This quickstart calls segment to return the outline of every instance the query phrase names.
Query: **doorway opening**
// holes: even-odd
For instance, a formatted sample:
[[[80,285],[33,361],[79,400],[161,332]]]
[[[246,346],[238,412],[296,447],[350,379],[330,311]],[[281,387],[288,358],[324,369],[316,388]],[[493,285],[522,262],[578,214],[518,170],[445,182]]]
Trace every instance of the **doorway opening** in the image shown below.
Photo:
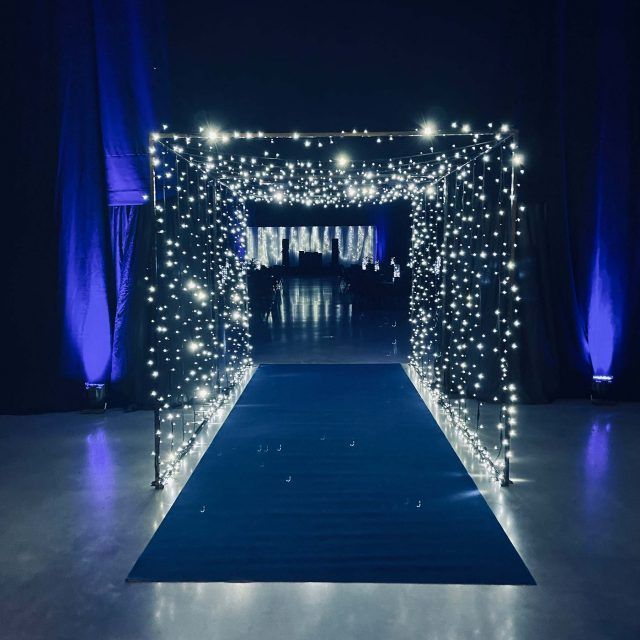
[[[409,304],[411,277],[408,265],[410,238],[410,207],[403,202],[381,206],[335,209],[263,207],[249,208],[247,235],[247,281],[250,301],[253,356],[256,363],[407,363],[409,355]]]

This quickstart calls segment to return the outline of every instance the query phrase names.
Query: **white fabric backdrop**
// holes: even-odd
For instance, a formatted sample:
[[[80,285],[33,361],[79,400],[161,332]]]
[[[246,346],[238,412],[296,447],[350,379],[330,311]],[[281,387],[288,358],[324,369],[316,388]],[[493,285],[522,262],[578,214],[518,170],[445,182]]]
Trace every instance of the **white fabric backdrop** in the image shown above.
[[[332,238],[338,238],[341,264],[346,265],[359,263],[365,258],[375,257],[376,241],[376,230],[374,225],[367,226],[310,226],[288,227],[248,227],[247,232],[247,259],[256,261],[265,266],[272,266],[281,264],[282,239],[290,239],[289,256],[291,265],[297,265],[299,251],[310,251],[323,253],[323,262],[326,266],[330,265]]]

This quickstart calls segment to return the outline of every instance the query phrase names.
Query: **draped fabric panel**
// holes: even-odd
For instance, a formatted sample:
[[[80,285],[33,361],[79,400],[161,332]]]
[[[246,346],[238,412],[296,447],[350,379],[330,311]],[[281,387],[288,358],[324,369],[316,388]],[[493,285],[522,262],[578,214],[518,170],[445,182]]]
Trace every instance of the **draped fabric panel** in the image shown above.
[[[156,127],[154,108],[158,98],[153,86],[153,71],[163,63],[161,40],[162,6],[147,0],[82,0],[78,2],[63,0],[59,5],[60,45],[63,56],[61,83],[63,87],[58,182],[61,229],[60,246],[64,324],[62,360],[64,374],[72,380],[103,383],[113,382],[126,400],[138,398],[139,393],[131,382],[138,371],[143,337],[140,332],[144,307],[138,301],[150,236],[143,229],[149,189],[148,136]]]
[[[90,3],[60,0],[60,38],[63,45],[60,61],[61,77],[61,119],[58,170],[58,203],[61,219],[60,248],[63,314],[63,374],[72,379],[94,383],[107,381],[110,373],[112,292],[109,263],[109,230],[106,216],[107,200],[104,188],[105,178],[97,78],[95,73],[96,63],[93,14]]]
[[[576,378],[582,380],[582,389],[588,389],[590,374],[613,375],[618,397],[638,397],[637,381],[640,344],[637,335],[639,277],[637,244],[640,239],[638,231],[638,162],[632,151],[633,132],[638,133],[637,115],[640,105],[632,79],[638,67],[638,22],[634,3],[627,0],[598,1],[594,11],[575,12],[567,1],[559,4],[558,71],[561,156],[563,160],[563,210],[556,213],[564,223],[553,225],[562,234],[566,224],[573,290],[562,300],[557,297],[556,327],[562,329],[567,316],[574,317],[573,335],[563,335],[557,369],[563,377],[559,392],[564,395],[574,394]],[[558,283],[551,278],[545,284],[552,296],[558,292]]]
[[[620,398],[638,398],[640,343],[637,333],[640,276],[637,247],[640,243],[638,199],[640,176],[630,142],[638,132],[639,93],[631,81],[638,69],[638,20],[633,18],[633,3],[628,0],[599,0],[575,12],[570,2],[559,2],[556,9],[556,94],[549,92],[547,110],[558,137],[544,141],[549,149],[544,162],[529,168],[529,181],[538,172],[558,187],[546,203],[529,205],[523,219],[520,243],[520,276],[523,293],[523,330],[519,361],[521,397],[524,401],[548,401],[560,397],[588,397],[592,374],[613,375],[614,395]],[[539,201],[539,193],[529,193],[529,198]]]
[[[139,402],[144,399],[148,378],[144,361],[144,348],[146,344],[147,326],[145,288],[144,276],[151,252],[153,225],[149,223],[149,207],[134,205],[110,206],[110,231],[116,303],[113,324],[113,345],[111,357],[111,382],[118,399],[124,402]]]
[[[157,20],[160,4],[137,0],[93,0],[95,20],[95,43],[102,138],[107,181],[108,201],[111,206],[142,204],[149,188],[148,141],[149,135],[156,125],[152,85],[154,73],[154,60],[157,56],[154,36],[158,33]]]
[[[587,337],[592,367],[595,374],[619,376],[627,357],[622,351],[624,343],[630,336],[628,323],[631,309],[629,303],[633,298],[629,286],[634,281],[629,277],[633,272],[632,260],[637,253],[629,241],[632,228],[632,213],[630,207],[632,163],[631,159],[632,147],[629,134],[631,129],[631,71],[627,59],[630,33],[626,23],[633,17],[627,12],[628,3],[618,1],[601,5],[598,19],[600,26],[597,42],[598,117],[596,123],[597,156],[595,162],[596,179],[593,209],[595,238],[589,263],[590,273],[586,305]]]

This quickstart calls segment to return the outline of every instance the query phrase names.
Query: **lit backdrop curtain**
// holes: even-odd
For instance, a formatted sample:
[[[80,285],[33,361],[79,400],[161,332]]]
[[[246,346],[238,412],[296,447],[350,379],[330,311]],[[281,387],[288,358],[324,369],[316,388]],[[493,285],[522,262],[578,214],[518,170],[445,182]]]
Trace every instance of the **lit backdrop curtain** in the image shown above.
[[[289,258],[292,265],[297,265],[299,251],[321,253],[326,266],[331,265],[332,247],[332,239],[338,239],[341,265],[357,264],[368,258],[375,259],[377,254],[376,247],[376,227],[369,225],[348,225],[346,226],[309,226],[249,227],[247,231],[247,259],[256,261],[264,266],[274,266],[282,263],[282,239],[289,239]]]

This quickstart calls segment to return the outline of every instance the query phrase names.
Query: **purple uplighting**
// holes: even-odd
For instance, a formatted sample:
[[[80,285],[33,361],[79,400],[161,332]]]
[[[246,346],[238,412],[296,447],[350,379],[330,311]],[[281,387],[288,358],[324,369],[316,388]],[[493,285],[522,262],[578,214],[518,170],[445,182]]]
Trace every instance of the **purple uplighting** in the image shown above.
[[[597,481],[606,471],[608,466],[609,446],[609,436],[611,428],[610,423],[603,426],[595,422],[592,426],[585,454],[585,467],[586,475],[589,481]]]
[[[602,424],[597,421],[592,424],[584,452],[584,490],[583,497],[586,510],[591,516],[601,511],[605,506],[608,495],[608,489],[607,474],[609,467],[610,441],[611,429],[610,423]]]
[[[589,304],[587,333],[588,345],[594,374],[599,376],[608,375],[611,371],[616,333],[615,320],[613,310],[610,288],[606,272],[602,265],[600,249],[597,249],[592,279],[592,286]]]
[[[81,332],[80,346],[86,381],[90,383],[104,383],[108,378],[111,359],[111,344],[109,318],[106,300],[88,305]]]
[[[93,499],[103,502],[108,502],[108,496],[104,490],[111,488],[115,480],[115,468],[110,444],[104,429],[100,428],[86,437],[87,448],[86,453],[86,465],[85,469],[89,485],[91,486]]]

